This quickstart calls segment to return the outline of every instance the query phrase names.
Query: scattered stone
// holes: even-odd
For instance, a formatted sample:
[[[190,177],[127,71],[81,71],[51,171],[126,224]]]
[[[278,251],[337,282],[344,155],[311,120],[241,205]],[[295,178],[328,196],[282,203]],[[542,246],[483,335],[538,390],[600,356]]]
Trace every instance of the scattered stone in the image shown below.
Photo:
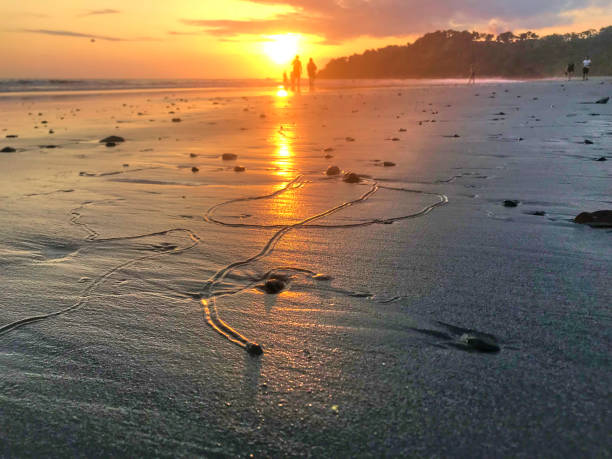
[[[58,148],[58,146],[56,145],[46,145],[44,146],[43,147],[43,148],[52,149]]]
[[[197,154],[193,153],[191,153],[188,155],[192,158],[198,157],[197,156]]]
[[[585,139],[584,142],[584,144],[588,145],[592,145],[594,142],[588,139]]]
[[[327,152],[331,152],[335,150],[331,147],[327,147],[329,148],[326,148],[322,151]]]
[[[381,164],[383,164],[383,167],[394,167],[396,164],[393,162],[389,161],[385,161]]]
[[[586,224],[592,227],[612,227],[612,210],[600,210],[592,213],[586,212],[581,213],[575,217],[574,222],[580,224]]]
[[[544,211],[537,210],[535,211],[529,211],[525,213],[531,215],[536,216],[545,216],[546,214],[546,212]]]
[[[519,201],[517,200],[504,200],[503,203],[504,207],[517,207],[519,203]]]
[[[237,160],[238,155],[231,153],[223,153],[222,156],[222,160]]]
[[[607,158],[603,156],[601,157],[600,157],[594,160],[600,162],[607,161]]]
[[[10,134],[5,136],[7,137],[5,138],[17,138],[18,136],[19,135]]]
[[[245,347],[247,352],[252,355],[261,355],[263,354],[263,350],[260,344],[254,343],[248,342]]]
[[[399,131],[400,132],[405,132],[408,130],[404,128],[400,128]]]
[[[340,174],[340,170],[338,166],[329,166],[327,170],[326,171],[326,175],[331,176],[339,175]]]
[[[333,158],[333,155],[329,154],[327,154],[323,157],[326,159],[330,159]]]
[[[241,166],[235,166],[233,170],[236,172],[243,172],[247,169],[245,167]]]
[[[595,102],[597,104],[607,104],[610,99],[610,97],[606,97],[601,99],[600,99]]]
[[[199,168],[198,168],[194,166],[191,169],[192,172],[195,173],[199,172]]]
[[[349,172],[345,174],[343,178],[343,181],[347,183],[357,183],[361,182],[361,178],[356,174],[352,172]]]
[[[347,142],[354,142],[355,140],[355,138],[347,136],[345,139]]]
[[[104,138],[98,142],[103,143],[107,143],[111,142],[118,143],[123,142],[126,140],[125,139],[119,136],[113,136],[115,135]]]
[[[456,134],[455,135],[454,133],[453,138],[460,138],[460,135]]]
[[[400,138],[394,137],[390,139],[395,142],[397,141],[400,141]]]
[[[181,118],[172,118],[172,120],[171,121],[175,123],[181,122],[182,121]]]
[[[266,293],[271,294],[277,294],[281,292],[286,286],[286,282],[281,279],[276,278],[272,278],[267,280],[264,284],[260,285],[259,288]]]
[[[16,149],[12,147],[7,147],[9,146],[5,147],[4,147],[0,152],[5,153],[9,153],[16,152]]]
[[[499,345],[494,337],[490,335],[483,334],[469,333],[464,333],[460,338],[461,343],[475,350],[482,352],[487,352],[494,353],[500,351]]]
[[[49,132],[49,134],[54,134],[54,130],[52,129],[50,129]]]
[[[107,147],[115,147],[116,145],[116,143],[114,142],[108,142],[104,145]]]

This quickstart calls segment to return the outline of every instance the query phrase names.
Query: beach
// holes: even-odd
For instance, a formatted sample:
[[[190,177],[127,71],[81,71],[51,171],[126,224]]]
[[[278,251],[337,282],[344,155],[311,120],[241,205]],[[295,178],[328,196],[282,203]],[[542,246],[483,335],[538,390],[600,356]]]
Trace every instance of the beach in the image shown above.
[[[275,88],[147,88],[0,94],[0,148],[15,149],[0,154],[0,264],[3,294],[0,298],[0,455],[10,456],[384,457],[605,457],[610,454],[610,328],[612,296],[612,230],[574,223],[579,212],[612,209],[612,104],[593,103],[612,94],[611,78],[594,78],[589,81],[488,81],[473,85],[420,81],[365,85],[352,82],[324,85],[320,91],[282,97]],[[356,184],[342,180],[349,171],[357,175]],[[338,166],[339,175],[326,175],[329,166]]]

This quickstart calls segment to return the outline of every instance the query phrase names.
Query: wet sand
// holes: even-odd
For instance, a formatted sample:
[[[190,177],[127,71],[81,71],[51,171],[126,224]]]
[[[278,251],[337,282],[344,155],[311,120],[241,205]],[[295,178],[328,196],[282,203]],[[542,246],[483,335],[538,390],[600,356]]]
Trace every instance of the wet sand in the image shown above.
[[[587,82],[490,83],[473,86],[412,84],[404,87],[335,89],[285,98],[263,93],[164,92],[0,98],[0,147],[16,150],[0,154],[0,263],[4,291],[0,303],[0,453],[4,455],[313,456],[603,456],[610,453],[609,376],[612,231],[573,223],[577,214],[612,208],[612,104],[590,104],[612,93],[610,79]],[[357,184],[343,180],[350,171],[356,175]],[[339,175],[326,175],[329,166],[338,166]],[[121,136],[107,147],[106,137]]]

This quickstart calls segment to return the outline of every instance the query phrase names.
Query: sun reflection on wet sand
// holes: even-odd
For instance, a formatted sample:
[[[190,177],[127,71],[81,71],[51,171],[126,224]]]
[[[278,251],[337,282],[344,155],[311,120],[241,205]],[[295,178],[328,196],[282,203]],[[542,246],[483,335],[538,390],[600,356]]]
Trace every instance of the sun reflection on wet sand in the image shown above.
[[[281,125],[275,133],[272,140],[276,147],[273,165],[276,170],[274,174],[287,179],[293,178],[295,171],[293,145],[292,145],[295,138],[295,132],[293,126]]]

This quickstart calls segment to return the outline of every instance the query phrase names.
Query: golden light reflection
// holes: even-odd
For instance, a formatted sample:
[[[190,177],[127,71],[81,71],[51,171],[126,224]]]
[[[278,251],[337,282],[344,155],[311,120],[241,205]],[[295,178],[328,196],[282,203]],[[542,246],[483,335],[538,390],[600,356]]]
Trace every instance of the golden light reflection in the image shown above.
[[[277,94],[276,92],[277,97],[284,98],[288,97],[288,93],[284,86],[279,86],[278,89]]]
[[[295,175],[295,171],[293,157],[292,144],[295,136],[293,126],[287,125],[280,125],[280,126],[274,135],[273,140],[276,146],[276,155],[273,164],[277,170],[275,174],[287,179],[291,178]]]

